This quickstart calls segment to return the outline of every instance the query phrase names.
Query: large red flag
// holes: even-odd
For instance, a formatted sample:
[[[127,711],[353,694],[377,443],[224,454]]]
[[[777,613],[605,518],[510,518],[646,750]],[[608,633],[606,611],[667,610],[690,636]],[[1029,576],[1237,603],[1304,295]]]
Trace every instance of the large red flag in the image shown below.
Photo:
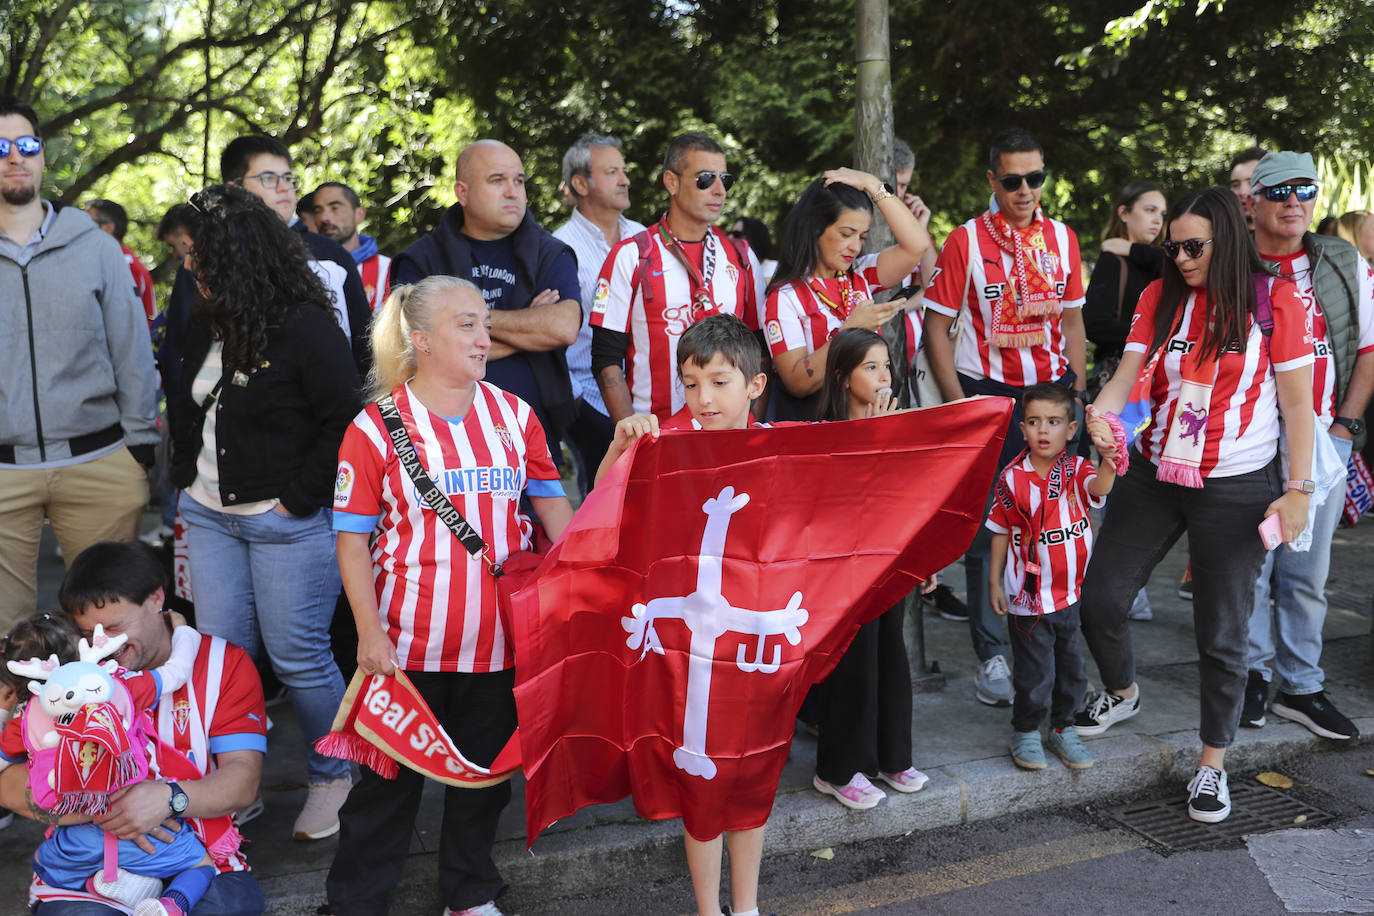
[[[980,524],[1012,405],[1006,398],[982,398],[878,419],[721,432],[673,431],[640,442],[596,487],[515,603],[516,687],[529,842],[546,826],[586,805],[614,801],[632,793],[637,811],[648,819],[683,817],[687,831],[702,840],[767,822],[804,693],[833,667],[861,624],[877,616],[922,580],[960,556]]]

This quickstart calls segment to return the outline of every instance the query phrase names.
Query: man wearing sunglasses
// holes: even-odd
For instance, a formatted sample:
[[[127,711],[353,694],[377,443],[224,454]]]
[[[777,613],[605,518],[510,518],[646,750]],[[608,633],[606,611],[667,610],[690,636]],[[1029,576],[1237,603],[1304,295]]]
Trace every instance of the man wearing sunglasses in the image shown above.
[[[6,329],[0,348],[0,510],[0,630],[35,611],[38,544],[44,517],[48,519],[66,557],[74,557],[93,542],[136,538],[149,491],[145,468],[152,465],[159,435],[156,428],[156,380],[147,320],[119,244],[80,209],[40,198],[46,150],[38,118],[32,107],[16,97],[0,94],[0,325]]]
[[[713,313],[734,314],[757,331],[764,297],[763,271],[745,240],[730,238],[716,226],[735,178],[728,170],[723,148],[711,136],[691,131],[672,140],[665,157],[662,182],[669,195],[669,209],[655,225],[620,242],[608,255],[598,278],[592,309],[592,368],[613,424],[633,413],[653,413],[663,422],[685,407],[685,393],[676,371],[676,350],[679,337],[691,324]]]
[[[1020,394],[1027,386],[1053,382],[1073,389],[1079,400],[1086,401],[1086,340],[1081,308],[1085,300],[1077,238],[1069,227],[1042,214],[1039,201],[1046,176],[1042,147],[1030,132],[1015,127],[996,135],[991,145],[987,177],[994,205],[950,234],[938,258],[926,295],[925,346],[932,371],[946,402],[973,395],[1011,396],[1017,405],[1009,425],[1001,459],[1005,466],[1027,445],[1020,432]],[[969,626],[979,665],[975,680],[976,697],[987,705],[1010,706],[1013,692],[1006,658],[1009,649],[1001,622],[987,600],[990,535],[981,527],[965,557]],[[956,319],[962,324],[954,343],[950,335]]]
[[[1266,154],[1251,174],[1255,240],[1264,259],[1295,282],[1309,312],[1317,353],[1313,368],[1314,406],[1319,422],[1318,435],[1329,435],[1341,461],[1349,461],[1352,450],[1361,448],[1365,435],[1362,418],[1374,387],[1374,275],[1355,247],[1340,239],[1309,232],[1319,187],[1311,154],[1283,151]],[[1329,568],[1331,543],[1344,507],[1345,481],[1341,481],[1313,511],[1311,549],[1297,553],[1284,544],[1268,553],[1256,584],[1249,643],[1249,679],[1240,724],[1250,727],[1264,726],[1269,684],[1277,678],[1279,690],[1270,708],[1275,714],[1300,723],[1319,736],[1340,740],[1357,738],[1359,730],[1324,697],[1324,674],[1319,664],[1327,604],[1324,591]]]

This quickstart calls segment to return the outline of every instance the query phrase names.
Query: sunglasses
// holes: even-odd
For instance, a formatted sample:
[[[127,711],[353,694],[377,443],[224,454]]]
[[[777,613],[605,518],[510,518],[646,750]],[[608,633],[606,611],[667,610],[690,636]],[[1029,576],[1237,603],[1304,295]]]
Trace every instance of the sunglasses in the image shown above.
[[[42,139],[32,136],[22,136],[12,140],[0,137],[0,159],[8,157],[12,149],[17,148],[21,155],[25,157],[34,157],[44,148]]]
[[[725,191],[729,192],[736,180],[736,176],[728,172],[701,171],[696,174],[695,183],[698,190],[706,190],[713,186],[718,177],[721,182]]]
[[[1046,179],[1046,173],[1041,169],[1024,175],[1018,174],[1009,174],[1000,176],[996,179],[1007,192],[1014,192],[1020,189],[1023,181],[1032,190],[1040,188]]]
[[[1163,252],[1169,260],[1175,260],[1181,250],[1191,259],[1201,258],[1206,246],[1214,241],[1210,238],[1205,240],[1197,239],[1189,239],[1181,241],[1168,240],[1162,243]]]
[[[1315,183],[1307,183],[1303,184],[1286,184],[1262,189],[1261,193],[1265,199],[1271,202],[1283,202],[1287,201],[1291,193],[1295,193],[1299,201],[1304,202],[1310,201],[1317,195],[1318,187]]]

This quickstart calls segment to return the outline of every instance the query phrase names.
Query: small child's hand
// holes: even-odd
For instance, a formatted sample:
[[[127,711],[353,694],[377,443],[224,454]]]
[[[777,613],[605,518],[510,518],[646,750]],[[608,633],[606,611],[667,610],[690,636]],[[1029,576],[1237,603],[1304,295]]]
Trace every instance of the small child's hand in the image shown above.
[[[922,596],[932,594],[940,584],[941,581],[939,573],[932,574],[920,587],[919,592]]]
[[[659,422],[656,415],[632,415],[623,419],[615,427],[615,443],[622,451],[634,442],[646,435],[650,435],[656,439],[659,435]]]
[[[879,389],[876,400],[868,405],[867,414],[869,418],[900,412],[899,403],[892,389],[888,387]]]
[[[1090,403],[1086,408],[1086,424],[1088,433],[1093,443],[1104,456],[1109,452],[1115,456],[1116,444],[1116,439],[1111,427],[1105,418],[1100,415]]]
[[[989,584],[989,603],[991,607],[998,616],[1006,616],[1008,612],[1008,603],[1001,582],[990,579]]]

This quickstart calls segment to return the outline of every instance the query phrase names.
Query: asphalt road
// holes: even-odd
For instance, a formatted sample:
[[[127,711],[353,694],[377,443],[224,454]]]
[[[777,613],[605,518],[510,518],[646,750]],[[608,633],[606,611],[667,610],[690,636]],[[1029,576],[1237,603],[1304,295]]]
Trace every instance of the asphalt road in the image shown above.
[[[1150,841],[1105,815],[1132,799],[1099,799],[1082,807],[1005,818],[833,848],[833,859],[800,853],[766,860],[762,868],[761,912],[779,914],[1035,912],[1063,914],[1172,913],[1277,914],[1291,912],[1374,912],[1374,776],[1374,752],[1368,746],[1311,754],[1274,768],[1294,781],[1284,796],[1336,816],[1316,826],[1293,825],[1285,832],[1219,839],[1192,850],[1168,849]],[[675,914],[692,912],[692,896],[684,865],[681,879],[563,899],[541,899],[537,886],[514,888],[497,901],[507,914],[575,916],[606,913]],[[1232,780],[1250,779],[1256,774],[1233,774]],[[1182,787],[1166,800],[1184,797]]]

